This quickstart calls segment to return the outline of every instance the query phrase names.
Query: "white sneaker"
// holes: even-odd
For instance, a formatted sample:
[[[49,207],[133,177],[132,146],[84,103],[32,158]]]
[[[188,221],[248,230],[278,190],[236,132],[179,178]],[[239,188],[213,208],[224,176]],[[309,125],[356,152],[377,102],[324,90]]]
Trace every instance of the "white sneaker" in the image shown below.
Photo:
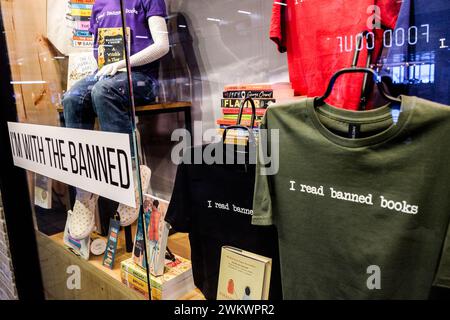
[[[137,208],[133,208],[129,206],[122,204],[118,206],[117,212],[120,218],[120,226],[128,226],[135,222],[138,219],[140,206],[139,199],[139,192],[137,188],[137,180],[135,183],[135,196]],[[141,164],[140,169],[141,181],[142,189],[142,193],[145,194],[150,185],[151,171],[147,166]]]
[[[98,195],[90,194],[89,196],[83,197],[78,197],[77,195],[78,200],[76,200],[72,211],[69,210],[68,214],[69,224],[69,233],[74,239],[79,240],[83,239],[89,236],[95,229],[95,211],[97,204],[98,199]]]

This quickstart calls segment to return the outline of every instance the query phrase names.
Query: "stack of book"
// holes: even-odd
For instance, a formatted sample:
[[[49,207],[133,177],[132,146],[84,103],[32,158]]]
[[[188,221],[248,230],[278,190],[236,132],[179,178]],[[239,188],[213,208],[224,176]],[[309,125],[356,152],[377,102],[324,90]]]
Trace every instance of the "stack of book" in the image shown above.
[[[238,84],[225,86],[223,93],[223,97],[221,101],[222,118],[218,119],[217,123],[220,127],[217,134],[222,135],[225,128],[229,126],[236,125],[240,108],[243,101],[247,98],[252,98],[255,104],[256,111],[253,132],[257,138],[259,126],[267,108],[279,99],[284,99],[294,95],[289,83],[261,83],[257,84]],[[225,143],[242,144],[247,144],[247,133],[241,130],[232,130],[227,133],[227,138]],[[240,124],[247,127],[251,126],[252,109],[250,103],[246,103]]]
[[[164,274],[161,276],[156,276],[150,275],[151,281],[151,292],[153,300],[175,300],[180,298],[195,289],[193,278],[191,261],[175,255],[175,260],[166,260]],[[132,258],[131,258],[121,262],[121,279],[124,284],[142,294],[148,299],[149,297],[147,275],[146,270],[134,262]]]
[[[71,26],[73,30],[72,43],[73,47],[84,48],[89,48],[93,47],[94,40],[93,35],[89,33],[90,23],[90,19],[93,7],[95,0],[69,0],[69,11],[66,16],[67,20],[69,20]]]

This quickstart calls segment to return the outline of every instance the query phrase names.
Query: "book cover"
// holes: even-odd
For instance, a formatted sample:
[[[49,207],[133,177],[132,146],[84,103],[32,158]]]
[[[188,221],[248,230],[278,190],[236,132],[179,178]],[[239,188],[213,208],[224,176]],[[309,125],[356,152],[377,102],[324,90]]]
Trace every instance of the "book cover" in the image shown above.
[[[222,249],[220,265],[217,300],[268,300],[270,285],[271,267],[272,259],[249,252],[228,246],[224,246]]]
[[[117,28],[98,28],[98,68],[99,70],[105,65],[123,60],[125,59],[125,45],[124,40],[123,31],[121,27]],[[130,39],[130,28],[127,28],[127,38]]]
[[[71,38],[75,41],[93,41],[93,37],[91,36],[75,36],[75,35]]]
[[[238,117],[238,114],[224,114],[223,119],[232,120],[237,121]],[[241,120],[246,120],[250,121],[252,117],[252,115],[250,114],[243,114],[241,118]],[[262,116],[255,115],[255,121],[261,120],[262,118]]]
[[[244,83],[230,84],[225,86],[225,90],[264,90],[284,91],[288,91],[292,90],[291,83],[289,82],[267,82],[265,83]]]
[[[239,130],[231,129],[227,131],[227,137],[234,137],[243,138],[247,138],[249,134],[249,132],[245,130]],[[220,128],[216,130],[218,134],[221,138],[223,135],[223,133],[225,129],[221,128]],[[257,130],[253,128],[252,132],[255,137],[256,139],[258,135],[259,134]]]
[[[224,144],[236,145],[243,146],[247,146],[248,142],[248,138],[238,137],[228,137],[228,135],[224,142]]]
[[[34,204],[44,209],[51,209],[52,205],[52,180],[48,177],[37,174],[35,174]]]
[[[92,38],[92,37],[91,33],[87,30],[81,30],[75,29],[73,30],[74,38],[75,40],[75,37],[83,37],[90,38],[87,40],[91,40]]]
[[[66,14],[66,19],[73,22],[73,21],[77,21],[90,22],[90,16],[74,16],[69,13]]]
[[[274,92],[271,90],[244,90],[236,91],[232,90],[234,91],[224,91],[223,94],[223,98],[226,99],[243,99],[247,98],[260,99],[273,99],[274,97]]]
[[[234,84],[226,85],[224,88],[225,91],[247,90],[271,90],[273,89],[273,85],[269,83],[255,83],[251,84]]]
[[[225,129],[229,127],[228,125],[220,125],[219,128],[219,130]],[[256,127],[252,129],[254,133],[255,133],[259,132],[259,128],[257,127]]]
[[[69,7],[72,9],[88,10],[92,10],[93,8],[93,4],[79,3],[72,1],[69,3]]]
[[[148,286],[148,284],[128,273],[123,270],[121,270],[121,277],[122,283],[123,283],[128,287],[138,292],[143,295],[146,299],[149,299]],[[158,300],[153,295],[153,291],[152,293],[152,299],[154,300]]]
[[[80,30],[88,31],[90,28],[90,22],[88,21],[75,21],[73,24],[73,29]]]
[[[76,17],[90,17],[92,12],[92,10],[91,9],[87,9],[71,8],[70,13],[71,16]]]
[[[236,120],[228,119],[219,119],[215,122],[219,125],[229,126],[236,125]],[[250,126],[250,120],[242,120],[241,125],[246,126]],[[260,121],[255,121],[255,126],[258,127],[260,123]]]
[[[89,4],[93,5],[95,2],[95,0],[70,0],[70,3],[75,4]]]
[[[243,99],[237,98],[239,99],[221,99],[221,107],[224,108],[235,108],[239,109],[244,99]],[[276,99],[253,99],[253,100],[255,104],[255,108],[266,108],[272,104],[276,103]],[[249,102],[246,106],[247,108],[251,108],[251,106]]]
[[[72,41],[72,45],[73,47],[84,48],[92,48],[94,43],[93,41],[85,41],[74,40]]]
[[[232,84],[225,86],[225,89],[223,93],[223,99],[241,99],[249,97],[255,99],[286,99],[290,98],[294,96],[294,91],[291,86],[290,82],[278,82],[274,83],[265,83],[243,84]]]
[[[150,266],[150,273],[158,276],[164,274],[164,267],[165,255],[169,231],[168,225],[165,221],[165,216],[169,205],[168,201],[149,195],[144,195],[144,210],[145,222],[143,225],[142,220],[140,215],[138,219],[138,226],[135,237],[133,253],[133,261],[145,269],[148,264]],[[144,237],[142,231],[146,231],[147,249],[147,255],[148,263],[144,259]]]
[[[222,108],[223,115],[224,114],[233,114],[238,115],[239,113],[239,108]],[[257,117],[258,116],[264,116],[266,109],[257,108],[255,109]],[[250,108],[244,108],[243,111],[243,115],[251,115],[252,113],[252,109]]]
[[[91,52],[82,52],[78,53],[74,53],[69,55],[68,73],[67,87],[67,91],[78,81],[94,73],[97,69],[97,62]]]

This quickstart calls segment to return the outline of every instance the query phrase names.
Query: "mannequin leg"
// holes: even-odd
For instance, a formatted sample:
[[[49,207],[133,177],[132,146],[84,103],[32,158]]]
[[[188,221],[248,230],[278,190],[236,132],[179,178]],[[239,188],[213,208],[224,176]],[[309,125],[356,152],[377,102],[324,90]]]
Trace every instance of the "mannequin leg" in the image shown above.
[[[92,104],[91,91],[97,81],[95,80],[93,76],[89,76],[77,82],[64,96],[62,102],[64,109],[64,115],[66,126],[70,128],[87,129],[91,130],[94,128],[95,118],[94,110]]]
[[[79,81],[64,95],[62,103],[64,110],[64,115],[66,127],[80,129],[94,130],[95,114],[92,104],[91,91],[96,82],[93,76],[89,76]],[[75,216],[80,214],[76,211],[85,209],[92,213],[92,215],[95,214],[98,196],[78,188],[76,188],[75,204],[69,215]],[[91,226],[86,227],[86,233],[91,230]],[[84,230],[80,230],[80,234],[85,234]],[[75,234],[76,238],[83,236]],[[71,231],[73,237],[74,233]]]
[[[121,72],[112,77],[101,80],[94,85],[91,95],[94,108],[100,123],[101,130],[105,131],[114,132],[127,133],[131,134],[131,122],[129,110],[129,95],[127,74]],[[150,104],[155,101],[157,87],[157,82],[147,75],[134,71],[132,75],[134,96],[136,105]]]
[[[129,101],[128,79],[126,73],[120,73],[112,77],[101,80],[94,87],[91,94],[94,108],[100,123],[101,130],[113,132],[126,133],[130,135],[130,142],[132,142],[132,128]],[[133,82],[133,90],[136,105],[149,104],[155,101],[157,86],[157,82],[147,75],[137,72],[133,72],[132,78]],[[117,209],[120,217],[121,225],[126,227],[135,221],[139,208],[136,209],[120,204]],[[142,190],[145,192],[148,187],[150,176],[150,169],[141,167]],[[137,183],[135,184],[136,201],[139,201]],[[133,148],[131,149],[133,159],[135,156]],[[135,182],[139,180],[135,178]]]
[[[95,122],[95,113],[92,104],[92,100],[91,93],[92,89],[97,82],[93,75],[79,81],[67,92],[65,94],[62,101],[64,111],[64,115],[66,127],[71,128],[93,130]],[[77,197],[89,198],[91,194],[77,188]]]

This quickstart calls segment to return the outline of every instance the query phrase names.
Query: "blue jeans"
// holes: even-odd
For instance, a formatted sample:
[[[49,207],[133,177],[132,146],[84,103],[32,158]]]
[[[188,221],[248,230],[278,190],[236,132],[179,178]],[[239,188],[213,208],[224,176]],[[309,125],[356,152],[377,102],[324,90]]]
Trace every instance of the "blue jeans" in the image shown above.
[[[129,133],[131,138],[132,129],[129,100],[128,78],[128,74],[124,72],[120,72],[115,75],[98,81],[91,75],[79,81],[64,95],[62,103],[64,108],[65,127],[94,130],[95,117],[98,117],[100,128],[103,131],[122,133]],[[145,105],[154,102],[158,91],[158,81],[143,73],[137,72],[132,72],[133,93],[136,105]]]

